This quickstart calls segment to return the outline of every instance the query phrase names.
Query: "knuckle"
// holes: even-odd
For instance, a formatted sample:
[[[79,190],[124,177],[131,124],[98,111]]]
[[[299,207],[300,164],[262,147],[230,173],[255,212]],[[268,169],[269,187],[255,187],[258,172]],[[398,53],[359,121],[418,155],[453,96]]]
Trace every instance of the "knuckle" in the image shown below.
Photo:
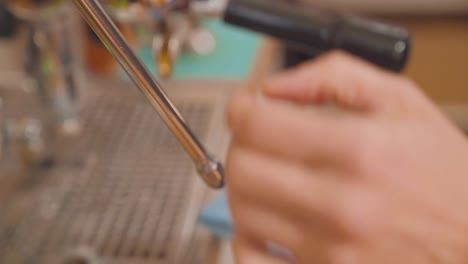
[[[228,124],[230,128],[236,131],[242,131],[242,129],[239,129],[251,122],[249,113],[253,107],[251,100],[251,98],[242,91],[239,91],[233,96],[226,109],[226,119]]]
[[[416,93],[420,93],[420,89],[418,89],[418,85],[415,81],[410,78],[406,76],[402,76],[394,74],[391,74],[389,79],[390,80],[389,85],[388,89],[391,89],[397,93],[401,95],[413,95]]]
[[[333,70],[340,69],[345,59],[344,55],[336,51],[333,52],[329,54],[323,56],[321,61],[320,59],[319,62],[320,63],[328,70]]]
[[[262,182],[261,176],[256,168],[255,154],[252,153],[252,150],[248,149],[239,146],[231,147],[226,164],[227,181],[229,185],[229,191],[233,193],[238,196],[246,196],[250,197],[259,190],[255,188]]]
[[[261,142],[265,132],[268,131],[268,127],[272,125],[271,119],[271,114],[255,104],[251,95],[244,95],[235,95],[228,109],[228,125],[231,130],[233,138],[244,146],[252,147],[256,146]]]
[[[240,100],[241,100],[240,96],[237,92],[231,99],[226,108],[226,118],[228,123],[231,127],[234,126],[237,120],[239,106],[241,102]]]
[[[378,220],[382,215],[379,209],[380,205],[377,201],[377,196],[361,188],[354,187],[348,190],[347,194],[342,196],[341,201],[337,203],[335,214],[335,218],[337,221],[338,229],[347,237],[353,240],[360,239],[365,239],[372,236],[380,227],[381,221]]]
[[[346,53],[340,50],[333,50],[324,55],[323,56],[324,61],[328,61],[333,63],[340,62],[341,62],[346,59],[350,56]]]
[[[349,64],[351,63],[352,59],[349,55],[342,51],[336,50],[338,51],[332,51],[322,56],[318,61],[322,63],[326,68],[326,69],[335,71],[338,70],[343,70],[347,68],[348,68]]]
[[[407,89],[409,88],[413,88],[417,87],[417,83],[416,85],[415,81],[408,77],[404,76],[400,77],[399,78],[402,88],[403,87]]]
[[[393,87],[393,89],[397,89],[400,93],[408,95],[419,91],[417,88],[418,87],[416,83],[411,79],[407,77],[397,77],[396,80],[396,87]]]
[[[243,178],[249,173],[247,167],[246,169],[243,160],[243,156],[241,152],[240,154],[240,149],[236,146],[231,146],[228,156],[226,164],[226,172],[230,187],[230,189],[236,190],[239,184],[243,183]]]

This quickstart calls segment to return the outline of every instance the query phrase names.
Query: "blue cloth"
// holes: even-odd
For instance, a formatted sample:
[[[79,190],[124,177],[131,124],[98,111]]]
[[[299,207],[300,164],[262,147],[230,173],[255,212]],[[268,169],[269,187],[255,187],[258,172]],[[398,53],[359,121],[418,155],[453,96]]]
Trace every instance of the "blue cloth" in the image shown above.
[[[219,197],[206,208],[201,213],[199,217],[199,221],[202,225],[206,226],[209,230],[222,239],[228,240],[232,238],[233,232],[233,228],[231,216],[228,204],[227,196],[224,191]],[[266,244],[267,247],[266,250],[270,255],[278,257],[289,261],[294,262],[296,259],[294,255],[290,250],[279,245],[268,241]]]
[[[199,222],[203,225],[207,227],[212,232],[216,235],[223,239],[229,239],[232,237],[233,229],[230,211],[229,208],[226,193],[223,192],[218,198],[204,209],[199,216]]]

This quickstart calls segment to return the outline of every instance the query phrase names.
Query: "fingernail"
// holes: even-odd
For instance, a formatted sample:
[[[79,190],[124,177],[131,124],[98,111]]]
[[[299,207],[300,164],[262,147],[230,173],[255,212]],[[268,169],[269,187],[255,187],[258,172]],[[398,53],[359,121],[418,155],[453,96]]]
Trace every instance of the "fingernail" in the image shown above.
[[[282,246],[270,241],[269,240],[266,244],[266,248],[268,253],[272,256],[277,257],[290,262],[295,262],[296,260],[296,258],[293,252],[290,250]]]

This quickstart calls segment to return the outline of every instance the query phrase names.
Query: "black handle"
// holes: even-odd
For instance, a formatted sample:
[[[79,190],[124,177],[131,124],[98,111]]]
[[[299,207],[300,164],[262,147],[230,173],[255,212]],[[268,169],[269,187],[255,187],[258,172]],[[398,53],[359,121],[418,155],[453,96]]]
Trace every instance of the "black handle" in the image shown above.
[[[409,32],[402,28],[354,16],[346,15],[328,11],[316,10],[312,7],[301,4],[295,1],[273,0],[230,0],[224,15],[224,22],[267,34],[280,39],[304,53],[315,55],[335,49],[340,49],[358,56],[386,69],[398,72],[404,69],[408,60],[411,44]]]
[[[0,38],[9,38],[13,36],[16,31],[17,22],[15,17],[7,9],[6,4],[4,0],[0,0]]]

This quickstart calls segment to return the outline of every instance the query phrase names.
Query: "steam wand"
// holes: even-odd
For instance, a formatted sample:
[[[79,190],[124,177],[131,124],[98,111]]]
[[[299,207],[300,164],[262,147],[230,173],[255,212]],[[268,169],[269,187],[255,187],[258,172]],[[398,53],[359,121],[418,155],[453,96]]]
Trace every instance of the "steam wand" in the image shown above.
[[[204,148],[192,132],[187,124],[179,112],[170,100],[159,83],[158,83],[150,72],[130,47],[118,29],[99,2],[98,0],[72,0],[75,5],[78,9],[83,17],[131,78],[135,84],[146,97],[154,108],[160,115],[163,119],[168,127],[176,137],[192,159],[201,178],[205,181],[207,185],[213,188],[222,188],[224,184],[224,173],[222,165],[209,156]]]

